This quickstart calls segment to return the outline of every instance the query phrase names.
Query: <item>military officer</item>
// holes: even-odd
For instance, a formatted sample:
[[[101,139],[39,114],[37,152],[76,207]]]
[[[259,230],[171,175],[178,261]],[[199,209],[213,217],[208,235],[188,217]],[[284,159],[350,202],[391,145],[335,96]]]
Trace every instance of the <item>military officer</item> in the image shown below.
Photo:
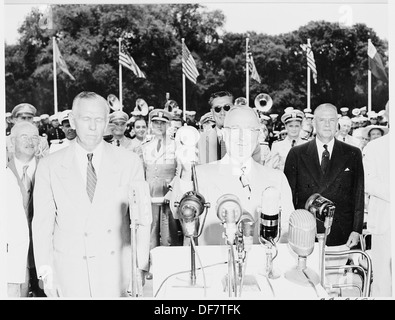
[[[169,184],[176,174],[177,164],[175,155],[176,147],[175,141],[169,137],[166,133],[172,117],[170,113],[163,109],[154,109],[149,114],[149,121],[152,127],[152,132],[153,138],[149,141],[142,144],[141,146],[146,180],[149,184],[152,201],[152,212],[153,218],[151,228],[150,250],[159,246],[182,245],[181,225],[173,218],[168,204],[164,202],[164,195],[168,192]]]
[[[125,136],[126,126],[127,128],[127,122],[129,118],[128,114],[121,110],[113,111],[109,116],[109,122],[111,126],[112,139],[108,142],[116,146],[120,146],[128,150],[133,151],[133,144],[131,138]]]
[[[50,145],[54,142],[55,143],[60,143],[58,142],[64,139],[65,139],[65,135],[60,125],[59,118],[58,120],[59,113],[52,115],[49,117],[49,121],[51,125],[51,128],[50,128],[47,133],[48,139],[49,146]]]
[[[287,131],[287,135],[282,141],[274,142],[272,145],[270,154],[268,159],[265,165],[269,166],[273,168],[283,170],[286,158],[289,151],[293,146],[299,145],[304,143],[308,140],[305,140],[300,137],[300,133],[302,126],[302,122],[305,116],[303,112],[299,110],[291,108],[293,109],[289,109],[282,115],[281,120],[284,124]]]

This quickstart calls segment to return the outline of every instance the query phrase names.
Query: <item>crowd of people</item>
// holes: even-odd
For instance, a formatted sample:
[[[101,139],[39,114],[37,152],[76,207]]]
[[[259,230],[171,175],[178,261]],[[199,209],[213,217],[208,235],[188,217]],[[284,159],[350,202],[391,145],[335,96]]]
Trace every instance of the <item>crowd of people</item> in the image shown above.
[[[287,242],[288,218],[295,209],[304,208],[308,197],[317,192],[336,204],[336,213],[326,245],[336,248],[358,248],[364,230],[370,233],[374,277],[371,296],[388,297],[392,296],[391,279],[389,181],[388,105],[381,112],[367,112],[367,108],[339,108],[330,103],[321,104],[312,109],[286,108],[281,116],[242,104],[228,90],[212,93],[208,102],[209,111],[196,120],[196,112],[188,111],[185,118],[177,105],[151,109],[147,114],[135,112],[129,115],[124,110],[113,110],[102,96],[93,92],[82,92],[75,97],[71,108],[50,116],[45,114],[38,116],[36,107],[28,103],[17,104],[6,116],[7,196],[7,271],[8,297],[126,297],[130,289],[131,211],[137,211],[137,266],[142,285],[152,279],[150,250],[158,246],[178,246],[187,245],[177,204],[186,192],[193,189],[194,177],[198,183],[200,192],[211,204],[224,194],[237,195],[243,209],[258,222],[262,191],[270,186],[279,191],[278,204],[282,211],[282,242]],[[223,229],[212,205],[204,219],[202,235],[197,239],[199,245],[223,245]],[[191,138],[193,151],[185,155],[185,142],[178,134],[183,126],[193,127],[198,134]],[[130,187],[135,185],[134,192],[136,207],[130,204]],[[255,223],[254,243],[259,243],[259,223]],[[196,177],[191,173],[196,163]]]

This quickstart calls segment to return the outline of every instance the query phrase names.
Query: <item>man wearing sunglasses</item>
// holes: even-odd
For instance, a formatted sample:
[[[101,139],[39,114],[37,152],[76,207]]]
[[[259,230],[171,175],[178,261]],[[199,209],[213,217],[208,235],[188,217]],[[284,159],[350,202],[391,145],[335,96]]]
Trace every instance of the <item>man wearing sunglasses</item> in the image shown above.
[[[226,147],[223,138],[224,119],[228,112],[234,105],[234,97],[229,91],[220,91],[214,93],[210,96],[209,103],[212,115],[215,122],[215,127],[211,130],[202,133],[198,143],[199,163],[203,164],[222,159],[226,152]],[[261,161],[259,144],[257,144],[253,154],[253,159],[258,162]]]

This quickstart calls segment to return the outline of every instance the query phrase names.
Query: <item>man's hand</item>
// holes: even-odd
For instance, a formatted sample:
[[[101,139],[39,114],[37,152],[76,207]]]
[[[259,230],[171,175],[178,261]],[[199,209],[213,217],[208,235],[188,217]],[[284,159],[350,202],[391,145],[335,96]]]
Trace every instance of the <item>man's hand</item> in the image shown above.
[[[194,146],[188,146],[180,145],[177,149],[175,154],[176,156],[177,162],[181,165],[182,171],[181,175],[181,179],[186,180],[191,180],[192,167],[192,163],[197,163],[198,161],[198,148]]]
[[[355,246],[359,243],[360,238],[360,234],[354,231],[353,230],[350,234],[350,235],[346,244],[349,248],[351,248]]]

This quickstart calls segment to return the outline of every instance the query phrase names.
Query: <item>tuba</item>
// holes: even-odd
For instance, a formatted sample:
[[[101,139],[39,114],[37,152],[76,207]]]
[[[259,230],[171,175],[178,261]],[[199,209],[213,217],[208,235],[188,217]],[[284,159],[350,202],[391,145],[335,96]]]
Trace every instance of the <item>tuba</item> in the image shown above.
[[[113,94],[109,94],[107,97],[107,102],[110,108],[114,111],[118,111],[122,109],[121,103],[120,102],[118,98]]]
[[[269,112],[273,104],[273,100],[272,99],[268,94],[264,93],[261,93],[257,95],[254,101],[254,104],[256,108],[259,112],[265,113]]]
[[[147,102],[143,99],[142,98],[138,98],[136,101],[135,107],[132,113],[134,115],[140,115],[144,116],[144,117],[148,115],[149,109]]]
[[[179,109],[179,107],[176,101],[171,99],[167,101],[164,107],[164,111],[165,110],[171,113],[175,113],[173,112],[177,109]]]
[[[235,101],[234,105],[237,106],[247,106],[247,99],[244,97],[238,97]]]

